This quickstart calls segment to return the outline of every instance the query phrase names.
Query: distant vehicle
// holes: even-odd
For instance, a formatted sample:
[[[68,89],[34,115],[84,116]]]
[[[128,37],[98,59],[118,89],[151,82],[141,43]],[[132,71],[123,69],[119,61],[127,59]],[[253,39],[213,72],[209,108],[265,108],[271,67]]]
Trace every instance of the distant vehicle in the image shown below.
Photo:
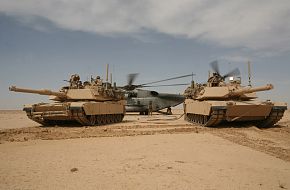
[[[127,102],[126,105],[126,112],[138,112],[142,115],[148,115],[149,107],[152,107],[150,111],[157,112],[161,110],[166,109],[168,110],[164,114],[172,114],[171,108],[180,104],[184,102],[185,98],[183,95],[179,94],[164,93],[160,93],[156,91],[148,90],[144,90],[140,88],[149,87],[170,86],[185,85],[189,84],[173,84],[165,85],[149,86],[152,84],[173,80],[181,78],[188,77],[192,76],[194,74],[185,75],[171,78],[157,81],[138,85],[133,84],[138,74],[128,74],[128,84],[125,86],[119,88],[125,91],[125,98]]]
[[[218,63],[215,61],[211,63],[213,73],[209,78],[206,84],[200,84],[192,82],[191,86],[186,89],[184,94],[186,98],[184,105],[185,120],[205,126],[216,126],[224,121],[230,122],[239,121],[249,121],[253,124],[259,127],[271,127],[283,117],[284,112],[287,108],[287,104],[282,102],[278,102],[255,100],[257,97],[255,92],[269,90],[273,89],[273,85],[269,84],[259,87],[252,87],[249,82],[249,86],[242,86],[240,79],[234,81],[234,76],[241,74],[237,68],[227,74],[222,76],[219,71]],[[225,79],[231,77],[228,83]]]
[[[81,82],[79,75],[75,74],[70,77],[69,86],[62,87],[60,91],[56,92],[49,90],[38,90],[19,88],[12,86],[8,89],[11,91],[29,93],[33,93],[43,95],[49,95],[54,102],[52,103],[38,103],[30,105],[25,105],[24,110],[30,119],[43,125],[60,125],[72,122],[76,122],[82,125],[102,125],[111,123],[122,122],[125,112],[125,106],[124,93],[111,85],[109,82],[104,82],[98,77],[89,81]]]

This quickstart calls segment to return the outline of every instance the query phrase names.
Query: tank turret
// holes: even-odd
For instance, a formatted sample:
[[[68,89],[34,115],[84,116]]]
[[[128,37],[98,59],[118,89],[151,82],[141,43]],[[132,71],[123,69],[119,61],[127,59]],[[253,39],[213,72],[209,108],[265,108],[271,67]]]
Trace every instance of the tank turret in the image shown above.
[[[119,100],[124,99],[124,94],[122,91],[115,88],[111,86],[109,82],[103,83],[99,77],[95,80],[91,80],[91,82],[87,81],[83,83],[78,79],[80,79],[78,75],[74,73],[69,81],[69,86],[62,87],[58,92],[53,91],[45,89],[37,90],[33,89],[21,88],[14,86],[9,87],[10,91],[36,94],[45,95],[51,96],[50,99],[51,100],[63,102],[64,101],[102,101]]]
[[[223,76],[219,72],[217,62],[213,62],[212,67],[214,71],[212,75],[210,75],[206,84],[200,84],[192,82],[191,86],[186,89],[184,93],[186,99],[184,103],[185,120],[207,126],[215,126],[224,121],[253,121],[254,124],[260,127],[265,127],[272,126],[282,118],[284,112],[287,108],[287,104],[282,102],[262,101],[256,99],[258,98],[255,92],[264,91],[273,89],[273,84],[268,84],[260,87],[244,86],[241,85],[241,80],[239,79],[234,80],[234,76],[240,75],[239,69],[235,69]],[[229,81],[225,80],[230,77]]]
[[[193,88],[191,87],[187,89],[184,93],[186,97],[198,100],[226,100],[224,101],[233,100],[245,100],[256,99],[257,97],[256,93],[255,92],[261,91],[265,91],[273,89],[273,85],[272,84],[268,84],[264,86],[256,87],[248,87],[250,86],[244,87],[242,86],[238,83],[227,83],[229,84],[224,84],[220,86],[211,87],[199,84],[198,84]]]
[[[101,125],[110,123],[121,122],[125,113],[125,107],[124,92],[112,86],[108,81],[104,82],[103,83],[99,76],[95,79],[92,78],[90,81],[81,82],[79,75],[75,74],[67,81],[70,84],[61,88],[59,92],[45,89],[39,90],[23,88],[18,88],[15,86],[8,87],[10,91],[46,95],[50,96],[50,100],[55,101],[51,103],[39,103],[31,105],[25,105],[24,110],[29,118],[43,125],[51,125],[68,123],[72,122],[76,122],[82,125]]]

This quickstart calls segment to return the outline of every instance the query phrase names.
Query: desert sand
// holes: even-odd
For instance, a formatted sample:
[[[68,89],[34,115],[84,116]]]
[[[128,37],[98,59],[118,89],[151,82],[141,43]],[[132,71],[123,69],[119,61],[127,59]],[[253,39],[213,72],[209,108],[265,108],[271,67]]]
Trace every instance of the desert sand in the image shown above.
[[[0,189],[290,189],[290,110],[286,111],[283,118],[274,128],[260,129],[250,125],[238,124],[230,124],[219,126],[222,128],[205,128],[183,121],[182,110],[174,110],[174,115],[169,116],[156,113],[152,116],[141,116],[134,114],[128,114],[122,123],[103,126],[89,127],[67,126],[42,127],[38,124],[28,119],[23,111],[0,111]]]

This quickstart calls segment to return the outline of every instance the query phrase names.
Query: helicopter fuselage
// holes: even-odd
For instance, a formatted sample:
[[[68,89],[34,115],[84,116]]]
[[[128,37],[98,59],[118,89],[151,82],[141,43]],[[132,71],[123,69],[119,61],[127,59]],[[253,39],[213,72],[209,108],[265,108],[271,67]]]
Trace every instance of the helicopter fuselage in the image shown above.
[[[128,91],[125,96],[127,101],[126,106],[126,112],[141,112],[148,113],[149,108],[149,104],[153,103],[152,104],[152,111],[156,112],[157,111],[167,108],[170,108],[178,105],[184,102],[185,98],[183,95],[175,94],[163,93],[159,93],[155,91],[137,89],[132,91]]]

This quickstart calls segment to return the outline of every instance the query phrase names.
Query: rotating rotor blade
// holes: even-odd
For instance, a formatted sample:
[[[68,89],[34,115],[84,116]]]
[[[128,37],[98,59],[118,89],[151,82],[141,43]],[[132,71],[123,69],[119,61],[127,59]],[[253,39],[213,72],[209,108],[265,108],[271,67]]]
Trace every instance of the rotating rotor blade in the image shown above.
[[[169,86],[178,86],[189,85],[189,83],[185,83],[181,84],[172,84],[158,85],[144,85],[141,87],[156,87]]]
[[[210,64],[214,72],[220,75],[219,66],[218,65],[218,61],[216,60],[210,63]]]
[[[138,73],[130,73],[132,74],[128,74],[127,79],[128,85],[127,83],[128,86],[132,86],[132,85],[136,79],[136,78],[138,75]]]
[[[162,80],[151,82],[149,83],[145,83],[140,85],[141,87],[145,86],[149,84],[153,84],[161,82],[170,81],[168,80],[173,80],[181,78],[183,78],[195,75],[196,74],[190,74],[186,75],[175,77]]]
[[[237,68],[234,69],[223,76],[224,79],[231,76],[235,76],[240,75],[240,70]]]

